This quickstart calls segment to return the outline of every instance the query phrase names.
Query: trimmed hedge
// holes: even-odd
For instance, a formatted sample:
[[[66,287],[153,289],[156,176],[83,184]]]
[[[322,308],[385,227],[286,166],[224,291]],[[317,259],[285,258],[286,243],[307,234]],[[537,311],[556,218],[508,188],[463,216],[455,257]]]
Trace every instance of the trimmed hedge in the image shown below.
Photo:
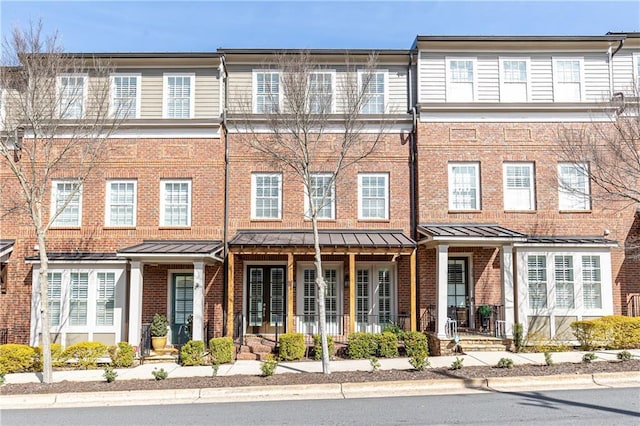
[[[17,344],[6,344],[4,345],[0,345],[0,373],[6,374],[7,373],[30,371],[34,368],[35,358],[35,349],[27,345]]]
[[[181,347],[180,356],[181,361],[182,365],[187,366],[197,366],[205,364],[204,358],[205,346],[203,341],[195,340],[191,340]]]
[[[61,367],[65,365],[66,360],[62,355],[62,345],[55,343],[50,345],[51,356],[52,360],[52,367]],[[33,370],[36,371],[42,371],[43,368],[42,363],[42,354],[43,346],[38,346],[34,348],[35,352]]]
[[[378,347],[378,341],[375,334],[363,332],[356,332],[349,335],[348,340],[347,353],[350,359],[367,359],[377,355]]]
[[[377,356],[381,357],[390,358],[397,357],[399,356],[397,335],[392,332],[384,332],[375,335],[377,340]]]
[[[316,361],[322,359],[322,355],[321,334],[314,334],[313,337],[314,344],[313,349],[313,357]],[[327,343],[328,347],[329,357],[333,356],[335,344],[334,345],[334,340],[332,336],[328,335],[327,338]]]
[[[299,360],[303,358],[305,353],[306,347],[304,340],[304,335],[300,333],[285,333],[279,336],[279,355],[280,359],[286,361]]]
[[[133,365],[135,357],[135,352],[133,347],[127,342],[121,341],[117,345],[112,345],[108,347],[108,352],[110,357],[112,361],[112,366],[119,368],[130,367]]]
[[[210,339],[209,343],[209,347],[212,360],[213,364],[219,364],[230,363],[233,361],[234,353],[234,348],[233,339],[230,337],[219,337]]]
[[[78,365],[79,366],[85,369],[94,368],[97,366],[97,359],[107,355],[107,346],[100,342],[82,342],[68,346],[63,352],[61,357],[66,360],[75,359]]]
[[[571,327],[583,350],[593,350],[601,347],[609,349],[623,349],[640,348],[640,317],[632,317],[613,315],[591,320],[576,321],[571,324]]]
[[[425,357],[429,355],[428,347],[428,343],[426,335],[420,332],[416,331],[410,331],[404,333],[403,339],[405,344],[405,350],[408,357],[421,356]]]

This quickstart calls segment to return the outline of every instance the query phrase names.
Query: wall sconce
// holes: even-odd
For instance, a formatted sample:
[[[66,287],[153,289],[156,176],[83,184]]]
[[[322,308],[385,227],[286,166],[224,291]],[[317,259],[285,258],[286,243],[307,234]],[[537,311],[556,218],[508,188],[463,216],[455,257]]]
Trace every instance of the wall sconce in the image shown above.
[[[344,286],[345,288],[349,288],[349,283],[350,285],[349,278],[350,278],[348,273],[346,273],[344,277]]]

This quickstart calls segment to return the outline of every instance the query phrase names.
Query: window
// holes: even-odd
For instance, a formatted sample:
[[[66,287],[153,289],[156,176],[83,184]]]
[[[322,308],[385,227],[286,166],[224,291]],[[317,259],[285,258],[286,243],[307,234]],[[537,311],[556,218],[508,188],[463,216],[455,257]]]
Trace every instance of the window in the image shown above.
[[[81,223],[82,188],[79,183],[71,181],[53,181],[51,212],[52,217],[58,213],[57,217],[54,219],[53,226],[58,227],[79,227]]]
[[[386,263],[382,264],[360,264],[356,266],[355,289],[356,327],[356,331],[379,332],[388,324],[397,321],[396,310],[395,269],[391,264]]]
[[[191,181],[186,180],[161,181],[161,198],[160,221],[160,226],[190,226],[191,222]]]
[[[110,326],[114,325],[115,284],[115,273],[111,272],[97,272],[97,279],[96,310],[96,325],[101,326]]]
[[[111,113],[114,117],[127,119],[140,117],[140,75],[134,75],[116,74],[111,76]]]
[[[535,196],[533,163],[504,163],[504,210],[535,210]]]
[[[555,264],[555,282],[556,286],[555,290],[556,296],[556,308],[565,309],[572,309],[575,307],[574,298],[574,280],[573,257],[565,255],[554,256]]]
[[[588,175],[588,165],[584,163],[560,163],[558,166],[559,205],[559,210],[590,210],[590,201]]]
[[[163,118],[194,118],[194,113],[195,79],[195,74],[164,74],[164,105]]]
[[[124,180],[122,181],[107,181],[106,200],[106,226],[114,226],[131,227],[136,225],[136,181],[130,180]]]
[[[601,289],[602,285],[600,261],[600,256],[582,256],[582,267],[583,289],[583,304],[585,309],[602,309],[602,304]]]
[[[547,308],[547,278],[546,257],[543,255],[529,255],[527,259],[528,275],[529,309],[542,309]]]
[[[316,271],[314,265],[299,265],[297,296],[296,301],[297,307],[297,311],[300,315],[296,317],[298,331],[302,330],[311,333],[317,333],[317,298]],[[338,317],[342,300],[340,296],[340,289],[337,277],[342,276],[341,269],[337,266],[326,266],[323,270],[323,275],[326,283],[325,298],[325,305],[327,332],[331,334],[340,334],[342,330],[342,321],[338,321]]]
[[[276,173],[260,174],[257,173],[252,175],[252,206],[251,215],[253,219],[281,219],[282,192],[282,178],[280,174]]]
[[[80,273],[72,272],[70,275],[70,296],[69,317],[71,326],[83,326],[87,324],[88,280],[88,273]]]
[[[269,113],[278,111],[280,103],[280,94],[279,73],[276,71],[254,71],[254,97],[255,95],[254,109],[256,113]]]
[[[384,173],[368,174],[358,174],[358,218],[362,220],[380,219],[385,220],[389,219],[389,175]]]
[[[387,85],[387,70],[378,70],[373,72],[360,71],[358,72],[359,84],[362,89],[364,99],[361,109],[361,113],[366,114],[381,114],[385,112],[385,96]]]
[[[557,102],[571,102],[580,101],[582,97],[581,95],[582,89],[581,77],[582,59],[553,59],[554,75],[554,100]]]
[[[49,325],[52,326],[59,326],[61,322],[61,315],[62,313],[61,308],[62,286],[62,273],[58,272],[48,272],[48,303]]]
[[[469,102],[475,100],[475,58],[446,58],[447,71],[446,76],[446,98],[448,102]]]
[[[309,77],[309,107],[311,113],[333,113],[333,82],[335,73],[331,72],[312,72]]]
[[[480,190],[479,167],[479,163],[449,163],[449,210],[480,210]]]
[[[310,187],[311,185],[311,197],[317,212],[317,219],[335,219],[335,193],[334,186],[331,182],[332,174],[313,174],[311,177]],[[305,207],[307,219],[311,217],[311,213],[309,207],[309,199],[308,194],[305,194]]]
[[[76,119],[83,118],[85,112],[86,82],[86,75],[62,75],[57,78],[58,90],[58,109],[60,117],[64,119]]]
[[[528,89],[528,76],[529,62],[527,59],[505,58],[500,58],[500,98],[502,102],[526,102],[529,96]]]

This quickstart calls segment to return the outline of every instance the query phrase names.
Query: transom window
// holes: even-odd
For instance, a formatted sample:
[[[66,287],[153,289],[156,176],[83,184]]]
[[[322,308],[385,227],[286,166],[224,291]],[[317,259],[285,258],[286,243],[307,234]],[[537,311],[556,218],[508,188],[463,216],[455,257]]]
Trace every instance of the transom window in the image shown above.
[[[140,99],[140,91],[139,87],[140,79],[139,75],[112,75],[111,100],[111,112],[114,117],[130,119],[139,117]]]
[[[62,75],[57,78],[59,102],[58,108],[60,117],[64,119],[78,119],[83,117],[85,112],[85,94],[86,75]]]
[[[449,163],[449,210],[480,210],[480,190],[479,167],[479,163]]]
[[[582,85],[581,82],[581,59],[554,59],[553,63],[554,69],[554,100],[564,102],[581,101],[581,96]]]
[[[191,180],[168,180],[161,182],[161,199],[160,222],[160,226],[190,226],[191,222]]]
[[[588,175],[588,165],[584,163],[560,163],[558,166],[559,205],[559,210],[590,210],[590,193]]]
[[[136,226],[136,181],[132,180],[123,180],[121,181],[107,181],[106,226]]]
[[[193,118],[194,114],[195,78],[195,74],[164,74],[164,118]]]
[[[333,78],[334,74],[331,72],[314,72],[309,75],[309,108],[311,113],[333,113]]]
[[[535,193],[534,182],[533,163],[504,163],[504,206],[505,210],[535,210]]]
[[[332,174],[325,174],[319,173],[317,174],[311,174],[310,180],[311,199],[317,212],[316,217],[319,219],[335,219],[335,195],[334,186],[331,182]],[[305,194],[305,203],[306,215],[309,219],[312,215],[309,205],[309,199],[308,194]]]
[[[251,214],[253,219],[281,219],[282,192],[282,176],[278,173],[254,173],[252,176],[252,210]]]
[[[279,73],[276,71],[256,71],[254,74],[255,100],[254,107],[256,113],[270,113],[278,111],[280,102],[280,88]]]
[[[447,101],[460,102],[473,101],[475,97],[474,91],[475,69],[475,59],[469,58],[447,58],[446,62],[447,66],[447,87],[446,89]]]
[[[389,175],[385,173],[362,173],[358,175],[358,218],[362,220],[377,219],[381,219],[385,220],[389,218]]]
[[[381,114],[385,112],[385,96],[387,75],[386,71],[378,70],[380,71],[370,72],[360,71],[358,75],[360,82],[360,86],[363,93],[364,99],[361,110],[361,113],[366,114]]]
[[[51,214],[53,217],[57,212],[58,214],[53,223],[54,227],[79,227],[81,223],[82,189],[79,183],[71,181],[53,181],[52,195]]]
[[[500,90],[500,98],[502,102],[524,102],[528,100],[528,61],[525,59],[510,59],[500,58],[501,71]]]

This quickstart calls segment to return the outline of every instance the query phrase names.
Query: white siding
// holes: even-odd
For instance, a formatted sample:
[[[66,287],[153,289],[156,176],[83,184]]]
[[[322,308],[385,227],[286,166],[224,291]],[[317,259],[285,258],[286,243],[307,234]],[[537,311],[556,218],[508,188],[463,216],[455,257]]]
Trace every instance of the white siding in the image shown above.
[[[425,52],[420,52],[418,65],[419,71],[418,91],[419,94],[418,101],[423,103],[434,102],[445,102],[446,98],[446,79],[445,75],[446,71],[445,60],[445,56],[441,54],[432,54]]]
[[[531,58],[531,100],[534,102],[553,102],[553,80],[552,61],[551,56],[543,55],[532,55]]]
[[[613,70],[614,92],[618,92],[621,91],[628,95],[633,94],[633,77],[634,79],[633,67],[634,63],[633,58],[633,52],[622,50],[613,57]]]
[[[477,57],[477,66],[476,70],[477,74],[477,98],[479,102],[499,102],[499,68],[498,57],[494,55],[482,55]]]
[[[386,111],[390,113],[404,113],[408,111],[408,88],[407,84],[408,74],[407,66],[384,66],[384,63],[380,67],[388,70],[388,100],[386,100],[387,106]]]
[[[585,87],[583,91],[586,99],[582,101],[600,101],[609,99],[609,69],[607,61],[607,56],[606,52],[598,54],[586,54],[584,57],[584,73],[583,80]]]

